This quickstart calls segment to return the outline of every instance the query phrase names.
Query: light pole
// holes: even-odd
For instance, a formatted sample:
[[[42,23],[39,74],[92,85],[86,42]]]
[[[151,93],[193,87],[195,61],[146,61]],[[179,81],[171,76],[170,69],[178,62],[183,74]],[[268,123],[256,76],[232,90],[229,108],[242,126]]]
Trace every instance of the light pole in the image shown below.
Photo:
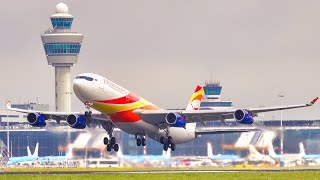
[[[10,154],[11,149],[10,148],[10,143],[9,140],[10,142],[9,138],[10,140],[9,134],[9,130],[10,132],[9,127],[9,121],[8,110],[6,111],[7,117],[7,156],[10,157],[11,157]]]
[[[280,124],[281,132],[280,147],[280,152],[282,156],[283,154],[283,137],[284,133],[283,128],[283,121],[282,123],[283,119],[282,119],[283,117],[282,110],[280,110]],[[282,108],[282,100],[284,96],[283,94],[279,94],[278,96],[280,99],[280,105]]]

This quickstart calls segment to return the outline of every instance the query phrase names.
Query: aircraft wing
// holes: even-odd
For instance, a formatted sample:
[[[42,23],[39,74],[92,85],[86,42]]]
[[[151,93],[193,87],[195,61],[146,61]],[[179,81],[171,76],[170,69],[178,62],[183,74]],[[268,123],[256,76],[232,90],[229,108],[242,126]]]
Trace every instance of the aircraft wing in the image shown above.
[[[185,119],[187,123],[200,122],[204,123],[207,121],[211,121],[218,120],[223,121],[226,119],[234,119],[234,112],[239,109],[221,109],[199,110],[144,110],[138,109],[133,112],[136,114],[144,121],[148,123],[158,125],[165,124],[166,120],[165,119],[167,114],[171,113],[175,113],[180,115],[181,116]],[[304,104],[284,106],[266,107],[258,108],[244,108],[242,109],[250,113],[253,117],[258,115],[258,113],[275,111],[292,109],[299,108],[307,107],[311,106],[317,101],[318,97],[314,99],[309,103],[305,104]]]
[[[28,110],[24,109],[12,108],[9,106],[5,109],[12,111],[29,114],[30,113],[39,113],[37,114],[42,115],[46,118],[44,119],[49,119],[56,120],[59,125],[61,120],[65,121],[68,115],[74,114],[76,115],[85,117],[85,113],[83,112],[64,112],[46,111]],[[105,115],[99,112],[92,112],[92,116],[89,119],[89,121],[109,121],[109,118]]]

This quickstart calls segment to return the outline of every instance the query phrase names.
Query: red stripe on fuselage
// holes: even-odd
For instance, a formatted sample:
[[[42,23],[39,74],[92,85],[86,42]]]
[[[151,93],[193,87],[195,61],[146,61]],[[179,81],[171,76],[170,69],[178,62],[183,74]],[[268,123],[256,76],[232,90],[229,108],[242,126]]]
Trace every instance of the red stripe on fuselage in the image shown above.
[[[112,104],[124,104],[137,102],[137,101],[141,98],[132,93],[130,93],[126,96],[115,99],[107,100],[101,100],[96,102],[98,102]]]
[[[137,115],[133,113],[133,110],[129,110],[127,111],[123,111],[108,115],[110,119],[113,123],[124,122],[130,123],[131,122],[135,122],[141,120],[141,118]]]

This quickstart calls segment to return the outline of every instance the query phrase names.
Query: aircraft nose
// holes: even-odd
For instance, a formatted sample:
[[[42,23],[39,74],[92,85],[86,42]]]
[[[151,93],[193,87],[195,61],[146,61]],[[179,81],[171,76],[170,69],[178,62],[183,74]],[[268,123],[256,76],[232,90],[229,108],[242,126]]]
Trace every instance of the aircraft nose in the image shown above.
[[[73,82],[73,90],[75,94],[80,100],[84,102],[85,100],[85,93],[84,93],[86,90],[85,91],[86,87],[85,82],[83,80],[79,79],[75,79]]]

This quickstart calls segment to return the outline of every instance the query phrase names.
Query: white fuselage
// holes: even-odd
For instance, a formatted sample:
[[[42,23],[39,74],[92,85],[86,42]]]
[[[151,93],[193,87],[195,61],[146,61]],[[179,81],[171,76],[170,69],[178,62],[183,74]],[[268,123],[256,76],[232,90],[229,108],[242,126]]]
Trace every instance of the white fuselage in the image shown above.
[[[108,116],[113,124],[120,129],[130,134],[137,135],[146,136],[159,142],[161,136],[171,136],[176,144],[184,143],[192,140],[196,138],[195,131],[195,124],[187,124],[186,128],[176,127],[169,127],[165,129],[161,129],[156,125],[150,124],[145,121],[132,112],[137,109],[154,110],[161,109],[146,100],[135,95],[124,88],[98,75],[89,73],[85,73],[78,76],[73,83],[73,88],[76,95],[83,103],[92,103],[92,107],[102,113]]]

